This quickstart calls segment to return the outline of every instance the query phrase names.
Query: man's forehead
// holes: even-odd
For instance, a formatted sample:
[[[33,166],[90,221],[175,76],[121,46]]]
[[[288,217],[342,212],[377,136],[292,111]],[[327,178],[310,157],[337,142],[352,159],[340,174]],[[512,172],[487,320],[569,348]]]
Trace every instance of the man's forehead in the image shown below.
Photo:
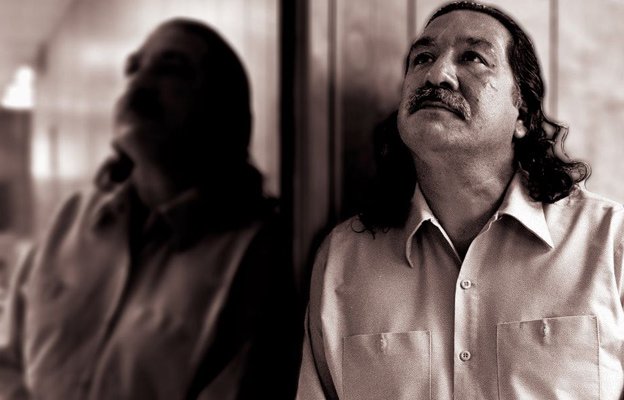
[[[202,56],[208,49],[207,43],[198,36],[194,34],[174,25],[168,25],[159,28],[150,34],[142,45],[134,54],[142,55],[148,53],[173,53],[186,54],[189,56]]]
[[[505,49],[509,41],[511,36],[507,28],[495,18],[491,16],[481,12],[470,10],[457,10],[441,15],[433,20],[426,26],[421,34],[412,44],[411,50],[418,46],[433,46],[448,42],[455,44],[460,43],[476,46],[478,45],[488,47],[492,49]]]

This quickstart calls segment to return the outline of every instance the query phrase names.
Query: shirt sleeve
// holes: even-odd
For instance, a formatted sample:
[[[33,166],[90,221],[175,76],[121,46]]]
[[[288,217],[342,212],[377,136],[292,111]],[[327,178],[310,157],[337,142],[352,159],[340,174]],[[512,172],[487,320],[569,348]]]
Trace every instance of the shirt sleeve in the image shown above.
[[[16,268],[12,277],[5,309],[0,326],[0,400],[26,400],[30,398],[24,380],[24,370],[22,360],[22,348],[21,343],[24,313],[24,303],[23,290],[25,282],[31,267],[35,252],[31,249],[27,256]]]
[[[615,213],[612,223],[615,228],[612,236],[614,251],[613,265],[617,288],[619,292],[622,307],[624,310],[624,207]]]
[[[305,332],[302,355],[302,359],[298,384],[297,400],[305,400],[326,399],[317,369],[311,343],[311,337],[309,327],[309,310],[307,311],[305,321]]]
[[[301,365],[298,383],[297,400],[338,399],[331,374],[326,360],[321,319],[321,308],[323,293],[323,284],[326,266],[329,253],[329,238],[327,238],[319,250],[314,264],[310,289],[310,298],[305,319],[305,330]]]

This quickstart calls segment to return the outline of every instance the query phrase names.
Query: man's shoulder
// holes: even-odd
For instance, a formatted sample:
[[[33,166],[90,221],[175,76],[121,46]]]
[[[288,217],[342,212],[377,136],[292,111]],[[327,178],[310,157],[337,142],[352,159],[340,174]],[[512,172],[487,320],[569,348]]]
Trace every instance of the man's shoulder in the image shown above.
[[[375,234],[366,228],[358,216],[353,216],[333,226],[335,227],[329,232],[328,238],[343,240],[368,240],[373,238]]]
[[[569,195],[553,204],[557,206],[583,210],[586,209],[600,212],[615,213],[624,213],[624,206],[623,204],[591,191],[583,186],[577,186]]]
[[[612,200],[579,186],[575,188],[570,195],[552,204],[545,204],[544,209],[545,217],[549,224],[554,224],[566,226],[570,229],[577,227],[585,227],[586,230],[590,227],[600,228],[609,226],[613,229],[619,230],[624,228],[624,206],[620,203]]]
[[[337,224],[327,235],[323,242],[323,247],[333,252],[340,249],[344,251],[348,249],[355,249],[358,251],[365,251],[378,249],[386,244],[392,247],[392,244],[396,242],[395,237],[400,230],[394,229],[377,229],[373,231],[367,228],[363,223],[358,216],[353,216]]]

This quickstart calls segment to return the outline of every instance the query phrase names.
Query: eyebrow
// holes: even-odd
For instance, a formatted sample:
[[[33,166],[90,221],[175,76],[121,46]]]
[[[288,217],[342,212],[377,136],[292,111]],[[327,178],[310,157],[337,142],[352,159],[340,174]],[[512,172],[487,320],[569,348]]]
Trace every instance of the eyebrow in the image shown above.
[[[483,46],[488,48],[488,50],[493,50],[495,46],[489,41],[483,38],[475,37],[466,37],[464,38],[460,38],[459,40],[467,43],[472,46]],[[434,47],[436,43],[435,39],[429,36],[423,36],[415,41],[410,47],[409,54],[410,54],[416,49],[420,47]]]
[[[421,47],[431,47],[435,45],[435,40],[431,37],[427,36],[423,36],[412,43],[412,44],[409,51],[410,55],[416,48]]]
[[[487,40],[482,38],[477,38],[469,37],[464,40],[468,43],[473,46],[484,46],[491,50],[495,48],[494,44]]]

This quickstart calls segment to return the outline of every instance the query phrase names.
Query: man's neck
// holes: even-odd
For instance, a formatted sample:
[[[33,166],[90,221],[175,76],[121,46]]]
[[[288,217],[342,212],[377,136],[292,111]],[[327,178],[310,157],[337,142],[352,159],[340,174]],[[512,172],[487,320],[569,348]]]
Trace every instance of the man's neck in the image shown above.
[[[415,159],[418,183],[425,198],[432,211],[447,233],[459,255],[463,259],[470,245],[500,205],[507,187],[513,176],[514,171],[511,160],[507,159],[482,161],[471,159],[464,159],[460,157],[452,160],[445,159],[429,160],[425,162]]]

